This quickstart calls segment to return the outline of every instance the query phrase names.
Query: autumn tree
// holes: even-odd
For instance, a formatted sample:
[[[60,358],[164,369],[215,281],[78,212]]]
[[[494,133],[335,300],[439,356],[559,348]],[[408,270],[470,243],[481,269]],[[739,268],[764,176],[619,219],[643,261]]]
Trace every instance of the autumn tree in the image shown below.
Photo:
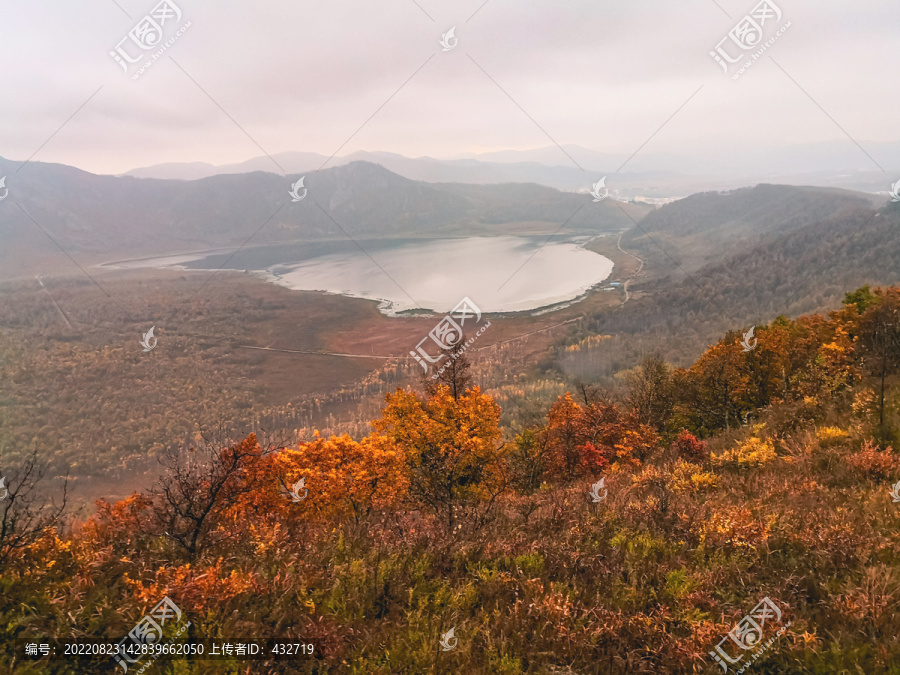
[[[423,376],[425,392],[430,396],[435,396],[439,387],[444,386],[448,388],[455,401],[470,387],[472,377],[469,373],[471,365],[466,353],[466,339],[464,334],[458,344],[442,350],[443,359],[434,366],[435,370],[434,374],[427,373]]]
[[[398,389],[395,393],[387,395],[381,418],[373,422],[374,429],[395,443],[405,459],[409,498],[414,506],[432,511],[451,532],[462,520],[475,527],[484,523],[497,498],[506,487],[504,458],[507,448],[500,441],[500,407],[476,386],[455,399],[448,386],[441,385],[424,401],[415,394]]]
[[[214,444],[206,443],[199,449],[191,447],[185,452],[172,450],[159,460],[168,471],[158,480],[153,496],[153,521],[157,529],[175,544],[192,562],[209,546],[221,543],[235,535],[222,526],[222,515],[243,496],[262,487],[256,470],[267,453],[259,444],[255,433],[240,442],[220,449]]]
[[[859,332],[858,341],[860,358],[867,373],[879,381],[878,407],[879,415],[879,429],[881,434],[888,434],[885,422],[885,399],[886,381],[889,376],[895,373],[900,365],[900,289],[889,288],[887,289],[876,289],[874,293],[876,298],[861,315],[858,328]]]
[[[566,392],[565,396],[560,396],[551,406],[547,414],[547,423],[543,429],[551,455],[547,473],[556,477],[571,480],[582,473],[582,464],[581,457],[587,438],[581,407],[573,400],[570,393]]]
[[[36,450],[25,458],[20,469],[7,473],[0,473],[0,565],[4,564],[15,552],[28,546],[38,540],[48,528],[56,528],[66,508],[68,479],[64,479],[60,498],[58,504],[53,496],[48,496],[47,484],[41,484],[46,476],[47,469],[39,463]]]
[[[785,400],[789,395],[789,383],[792,370],[789,354],[796,343],[792,334],[792,321],[782,316],[773,321],[770,325],[757,330],[757,345],[748,352],[741,352],[746,376],[746,401],[749,407],[759,409],[767,406],[778,400]]]
[[[658,435],[648,426],[640,423],[633,412],[624,412],[614,405],[598,400],[579,405],[573,399],[569,392],[555,400],[548,412],[546,426],[540,431],[547,439],[538,439],[541,444],[546,443],[546,457],[542,464],[546,468],[545,479],[570,480],[579,477],[596,476],[612,463],[635,464],[647,457],[656,445]]]
[[[674,409],[675,401],[675,394],[670,367],[659,355],[653,355],[645,358],[640,365],[624,374],[626,388],[625,403],[635,414],[639,423],[649,425],[660,433],[664,432]]]
[[[108,547],[119,559],[136,558],[153,548],[158,538],[158,531],[154,522],[153,501],[149,496],[135,492],[127,498],[111,503],[103,499],[96,500],[97,513],[82,526],[81,536],[97,548]]]
[[[747,401],[747,392],[749,379],[737,333],[732,334],[709,348],[689,369],[676,371],[674,377],[679,393],[679,408],[684,419],[689,421],[694,430],[704,435],[739,424],[742,414],[750,408]]]
[[[303,489],[308,491],[303,498],[303,513],[317,517],[352,516],[357,523],[373,511],[396,507],[402,503],[407,493],[407,479],[403,455],[394,439],[375,433],[357,442],[347,435],[315,439],[290,448],[284,448],[269,457],[272,478],[269,482],[270,488],[276,488],[276,483],[288,489],[303,478]],[[277,503],[287,509],[292,507],[290,496],[280,495]]]
[[[785,398],[791,397],[795,399],[808,396],[820,396],[831,397],[852,383],[858,376],[854,360],[852,331],[858,319],[858,314],[854,305],[829,314],[829,319],[818,315],[801,317],[792,323],[790,342],[787,349],[787,373],[784,379]]]

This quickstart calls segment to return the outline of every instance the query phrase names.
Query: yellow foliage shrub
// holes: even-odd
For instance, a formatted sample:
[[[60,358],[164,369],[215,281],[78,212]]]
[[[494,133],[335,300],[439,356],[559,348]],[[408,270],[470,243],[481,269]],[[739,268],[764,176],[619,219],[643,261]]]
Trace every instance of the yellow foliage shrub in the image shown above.
[[[719,476],[711,472],[703,472],[702,466],[681,460],[679,460],[674,467],[672,474],[672,486],[675,491],[695,493],[712,489],[718,486],[719,482]]]
[[[661,486],[667,483],[666,476],[658,467],[651,465],[646,467],[638,474],[632,476],[632,482],[635,488],[642,488],[650,486]]]
[[[758,467],[768,464],[777,458],[772,441],[768,439],[762,439],[756,436],[752,436],[734,448],[727,450],[720,455],[712,455],[713,464],[731,464],[739,466],[753,466]]]
[[[820,444],[824,447],[828,447],[838,445],[849,437],[849,433],[837,427],[823,427],[818,429],[817,428],[816,436]]]

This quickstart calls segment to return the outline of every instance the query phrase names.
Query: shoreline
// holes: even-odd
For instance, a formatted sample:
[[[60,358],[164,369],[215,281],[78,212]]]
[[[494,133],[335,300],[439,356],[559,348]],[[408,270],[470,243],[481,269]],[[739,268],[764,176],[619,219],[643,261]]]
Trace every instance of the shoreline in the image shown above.
[[[274,263],[263,269],[224,269],[187,267],[186,263],[194,262],[208,257],[277,246],[279,244],[263,244],[242,249],[228,248],[207,249],[108,261],[96,264],[95,268],[115,270],[156,269],[184,272],[240,272],[248,274],[265,282],[295,291],[339,296],[375,302],[379,313],[390,318],[399,318],[413,316],[439,315],[445,312],[427,307],[406,307],[395,300],[369,295],[364,291],[298,288],[287,279],[284,273],[274,270],[290,265],[295,268],[324,256],[314,256],[308,260],[295,263]],[[611,267],[605,277],[589,285],[573,289],[563,297],[552,297],[536,300],[542,304],[530,307],[513,306],[506,309],[482,311],[495,316],[525,314],[536,317],[565,309],[581,302],[600,289],[612,277],[617,266],[612,259],[586,247],[596,240],[616,235],[615,230],[594,234],[560,235],[559,244],[572,244],[578,249],[598,256],[608,262]],[[403,238],[408,241],[432,241],[470,239],[495,239],[501,237],[515,237],[515,235],[499,235],[495,236],[436,238]],[[295,245],[335,242],[329,239],[327,242],[294,242]],[[543,248],[550,239],[536,248],[535,253]],[[541,235],[528,235],[533,240]]]

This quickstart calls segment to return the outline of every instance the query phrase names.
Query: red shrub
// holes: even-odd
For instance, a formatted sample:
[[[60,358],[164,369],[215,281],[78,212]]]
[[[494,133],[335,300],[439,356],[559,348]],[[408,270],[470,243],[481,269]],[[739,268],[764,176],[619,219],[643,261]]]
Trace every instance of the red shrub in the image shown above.
[[[674,442],[672,447],[678,454],[679,458],[689,461],[695,462],[700,461],[700,462],[707,461],[710,455],[706,442],[698,439],[684,428]]]

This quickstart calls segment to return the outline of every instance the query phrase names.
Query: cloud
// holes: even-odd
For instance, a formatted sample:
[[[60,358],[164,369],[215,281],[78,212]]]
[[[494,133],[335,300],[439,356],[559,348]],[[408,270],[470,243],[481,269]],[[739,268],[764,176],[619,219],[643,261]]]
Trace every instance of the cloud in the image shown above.
[[[681,3],[650,0],[635,4],[572,0],[564,5],[491,0],[467,21],[483,2],[442,3],[410,0],[387,4],[363,1],[332,3],[272,2],[253,5],[237,0],[178,3],[192,26],[168,52],[182,68],[165,56],[137,81],[128,80],[108,53],[154,2],[118,0],[131,19],[111,0],[70,5],[39,0],[6,7],[0,34],[5,66],[0,72],[4,103],[0,113],[0,147],[5,158],[23,159],[35,152],[100,85],[104,89],[50,140],[35,159],[72,164],[91,171],[114,173],[145,165],[175,161],[237,162],[266,152],[311,151],[329,155],[346,142],[342,155],[358,150],[387,150],[411,156],[449,157],[481,149],[542,147],[555,141],[605,152],[629,153],[645,143],[700,86],[702,91],[652,139],[644,150],[719,159],[765,148],[840,139],[852,145],[836,123],[862,144],[897,140],[895,116],[900,96],[890,80],[899,13],[887,0],[871,0],[866,7],[780,4],[792,28],[769,52],[788,75],[766,57],[736,83],[725,77],[708,53],[754,2],[697,0]],[[457,25],[458,49],[443,54],[438,46],[440,34]]]

